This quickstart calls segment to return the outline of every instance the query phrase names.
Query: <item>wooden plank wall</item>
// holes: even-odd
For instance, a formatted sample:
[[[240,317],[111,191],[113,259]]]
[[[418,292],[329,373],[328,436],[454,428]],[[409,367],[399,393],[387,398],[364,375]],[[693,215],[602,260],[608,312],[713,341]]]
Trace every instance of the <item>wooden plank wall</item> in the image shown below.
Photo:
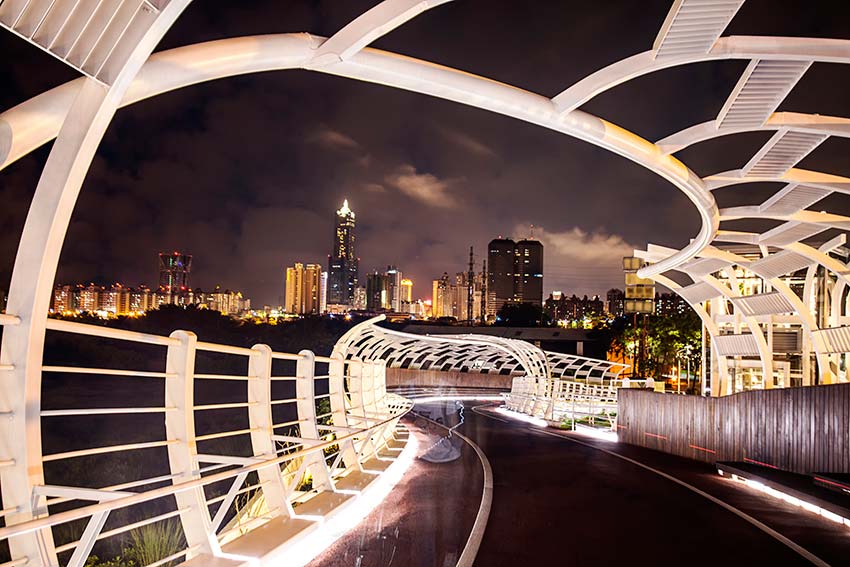
[[[405,369],[386,367],[386,383],[388,387],[410,386],[423,387],[467,387],[481,389],[489,389],[510,390],[512,383],[513,376],[509,376],[494,374],[486,374],[475,372],[445,371],[431,370]]]
[[[818,472],[850,473],[850,384],[752,391],[716,398],[657,393],[641,389],[620,389],[618,393],[618,430],[620,441],[706,462],[727,461],[741,461],[758,463],[800,473]]]

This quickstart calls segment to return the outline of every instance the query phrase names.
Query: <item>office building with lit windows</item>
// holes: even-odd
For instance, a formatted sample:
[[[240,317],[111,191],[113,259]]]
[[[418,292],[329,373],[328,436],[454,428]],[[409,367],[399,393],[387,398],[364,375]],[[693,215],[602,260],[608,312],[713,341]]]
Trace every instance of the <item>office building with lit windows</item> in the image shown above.
[[[488,246],[487,303],[487,312],[489,317],[494,316],[507,302],[530,303],[537,306],[543,306],[543,244],[536,240],[526,238],[515,243],[512,239],[500,237],[491,241]]]
[[[322,286],[322,275],[321,266],[317,264],[311,264],[295,263],[295,265],[287,268],[286,272],[285,295],[285,301],[284,308],[286,312],[293,314],[317,314],[321,312],[323,291]]]

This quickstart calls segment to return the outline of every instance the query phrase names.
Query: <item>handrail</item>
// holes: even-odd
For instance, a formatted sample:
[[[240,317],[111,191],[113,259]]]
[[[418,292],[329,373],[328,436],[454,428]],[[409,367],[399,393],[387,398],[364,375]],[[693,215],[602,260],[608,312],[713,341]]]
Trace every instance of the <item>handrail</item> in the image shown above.
[[[45,323],[47,330],[89,337],[166,347],[164,366],[150,370],[90,367],[80,360],[80,366],[41,364],[40,373],[165,379],[164,398],[139,401],[122,408],[122,400],[104,403],[99,408],[71,407],[38,410],[24,414],[27,420],[80,419],[91,416],[163,415],[166,433],[144,441],[110,436],[104,444],[44,455],[37,445],[33,457],[42,463],[58,463],[70,459],[103,456],[113,458],[126,451],[168,448],[168,471],[151,471],[147,479],[114,478],[108,488],[93,492],[78,485],[86,483],[75,477],[57,494],[35,498],[30,506],[17,504],[8,514],[34,511],[34,518],[0,529],[0,541],[16,538],[11,544],[16,561],[35,531],[90,516],[87,529],[79,541],[54,545],[49,531],[43,534],[44,552],[49,558],[73,550],[75,561],[88,556],[95,542],[162,519],[144,507],[108,531],[98,525],[109,511],[144,503],[171,495],[176,498],[187,550],[174,556],[210,552],[209,541],[225,538],[218,524],[232,509],[236,495],[259,490],[261,497],[277,503],[272,515],[292,516],[290,504],[302,496],[312,498],[317,492],[297,492],[297,477],[311,474],[317,491],[333,489],[334,479],[374,456],[391,436],[389,428],[413,407],[409,400],[385,394],[384,362],[319,356],[305,350],[297,354],[275,352],[265,345],[255,345],[251,348],[200,341],[193,332],[180,331],[164,336],[60,319],[48,319]],[[202,455],[197,455],[197,444],[245,435],[255,456],[224,466],[201,467]],[[235,429],[197,435],[194,420],[211,410],[246,409]],[[247,364],[243,374],[228,367],[211,369],[213,373],[196,372],[199,351],[239,356]],[[243,394],[226,393],[213,399],[194,399],[195,380],[228,380],[243,384]],[[192,487],[206,486],[236,478],[228,493],[213,500],[221,504],[211,528],[204,517],[210,514],[209,503],[193,494]],[[275,400],[271,386],[278,381],[295,382],[296,396]],[[296,362],[295,370],[278,371],[281,376],[271,375],[274,359]],[[51,515],[54,505],[73,501],[86,506]],[[269,467],[302,461],[299,468],[287,467],[282,476]],[[280,424],[272,421],[272,408],[287,408]],[[315,394],[316,381],[329,381],[329,393]],[[117,487],[137,487],[150,490],[124,496]],[[323,400],[330,400],[331,411],[316,411]],[[256,470],[259,476],[243,486],[245,475]],[[19,467],[20,459],[9,459],[0,466]],[[333,435],[317,421],[332,422]],[[16,317],[3,317],[3,324],[15,323]],[[280,443],[286,435],[297,443]],[[98,502],[87,502],[93,494],[99,495]],[[334,455],[321,454],[334,445]],[[29,485],[35,489],[44,483],[37,481]],[[168,480],[168,486],[154,484]],[[14,369],[13,364],[0,370]]]
[[[6,539],[69,522],[89,517],[97,514],[144,503],[233,478],[241,474],[254,472],[298,458],[307,456],[322,451],[328,447],[350,441],[357,437],[362,436],[362,432],[351,433],[298,450],[283,456],[234,469],[136,494],[86,506],[17,524],[0,528],[0,540]],[[402,411],[368,427],[366,431],[371,431],[398,419],[410,411],[412,402],[404,403]]]
[[[180,344],[178,340],[170,337],[165,337],[158,335],[125,330],[105,326],[80,323],[59,319],[51,319],[47,320],[46,327],[49,330],[113,339],[164,346],[177,346]]]
[[[19,317],[9,314],[0,313],[0,326],[10,326],[19,325],[21,321]]]

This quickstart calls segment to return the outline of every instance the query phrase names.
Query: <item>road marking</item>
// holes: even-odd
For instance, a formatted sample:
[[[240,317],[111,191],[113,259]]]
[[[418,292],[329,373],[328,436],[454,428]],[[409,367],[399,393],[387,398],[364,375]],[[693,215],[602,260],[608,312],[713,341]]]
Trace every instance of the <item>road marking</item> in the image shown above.
[[[775,530],[739,509],[696,487],[671,475],[618,453],[575,439],[541,429],[537,427],[527,427],[531,431],[554,437],[593,449],[623,460],[654,473],[683,487],[707,499],[739,517],[791,549],[810,562],[819,567],[831,567],[828,563],[810,552]],[[508,421],[477,410],[480,405],[471,409],[476,414],[492,419],[508,423]]]
[[[478,445],[469,438],[455,430],[451,430],[444,425],[411,410],[412,414],[447,430],[459,437],[472,447],[481,462],[484,478],[481,502],[470,535],[457,563],[456,567],[472,567],[480,547],[489,517],[492,504],[493,490],[493,480],[492,469],[488,459]]]

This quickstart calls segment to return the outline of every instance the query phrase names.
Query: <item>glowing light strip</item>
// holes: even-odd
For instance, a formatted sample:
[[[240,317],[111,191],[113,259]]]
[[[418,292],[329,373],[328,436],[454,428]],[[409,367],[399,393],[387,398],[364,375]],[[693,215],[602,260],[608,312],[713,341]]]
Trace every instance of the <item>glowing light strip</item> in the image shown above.
[[[445,401],[470,401],[493,402],[502,402],[503,398],[499,395],[481,396],[470,395],[466,396],[462,395],[457,395],[455,396],[433,396],[418,398],[410,398],[415,404],[422,403],[431,403]]]
[[[850,519],[844,517],[814,504],[800,499],[756,481],[747,479],[736,474],[732,473],[731,476],[732,480],[739,482],[773,497],[784,501],[789,504],[802,508],[808,511],[819,515],[824,518],[845,526],[850,528]],[[725,476],[723,472],[718,469],[718,473],[722,476]]]
[[[601,430],[576,423],[576,427],[572,432],[588,437],[609,442],[618,442],[618,436],[616,432],[609,430]],[[542,419],[533,417],[526,414],[510,410],[504,407],[495,408],[496,412],[507,417],[520,421],[541,427],[549,427],[549,423]]]
[[[495,409],[496,412],[519,421],[521,421],[542,427],[548,427],[548,423],[544,419],[537,418],[502,407]]]
[[[618,442],[618,434],[612,430],[601,430],[596,428],[585,426],[580,424],[576,424],[576,428],[573,432],[584,436],[608,442]]]
[[[381,503],[402,478],[413,462],[418,451],[418,442],[414,434],[409,434],[408,440],[404,449],[394,462],[347,505],[326,519],[319,529],[309,533],[289,547],[280,562],[273,562],[274,566],[301,567],[306,565],[340,538],[356,526]]]

